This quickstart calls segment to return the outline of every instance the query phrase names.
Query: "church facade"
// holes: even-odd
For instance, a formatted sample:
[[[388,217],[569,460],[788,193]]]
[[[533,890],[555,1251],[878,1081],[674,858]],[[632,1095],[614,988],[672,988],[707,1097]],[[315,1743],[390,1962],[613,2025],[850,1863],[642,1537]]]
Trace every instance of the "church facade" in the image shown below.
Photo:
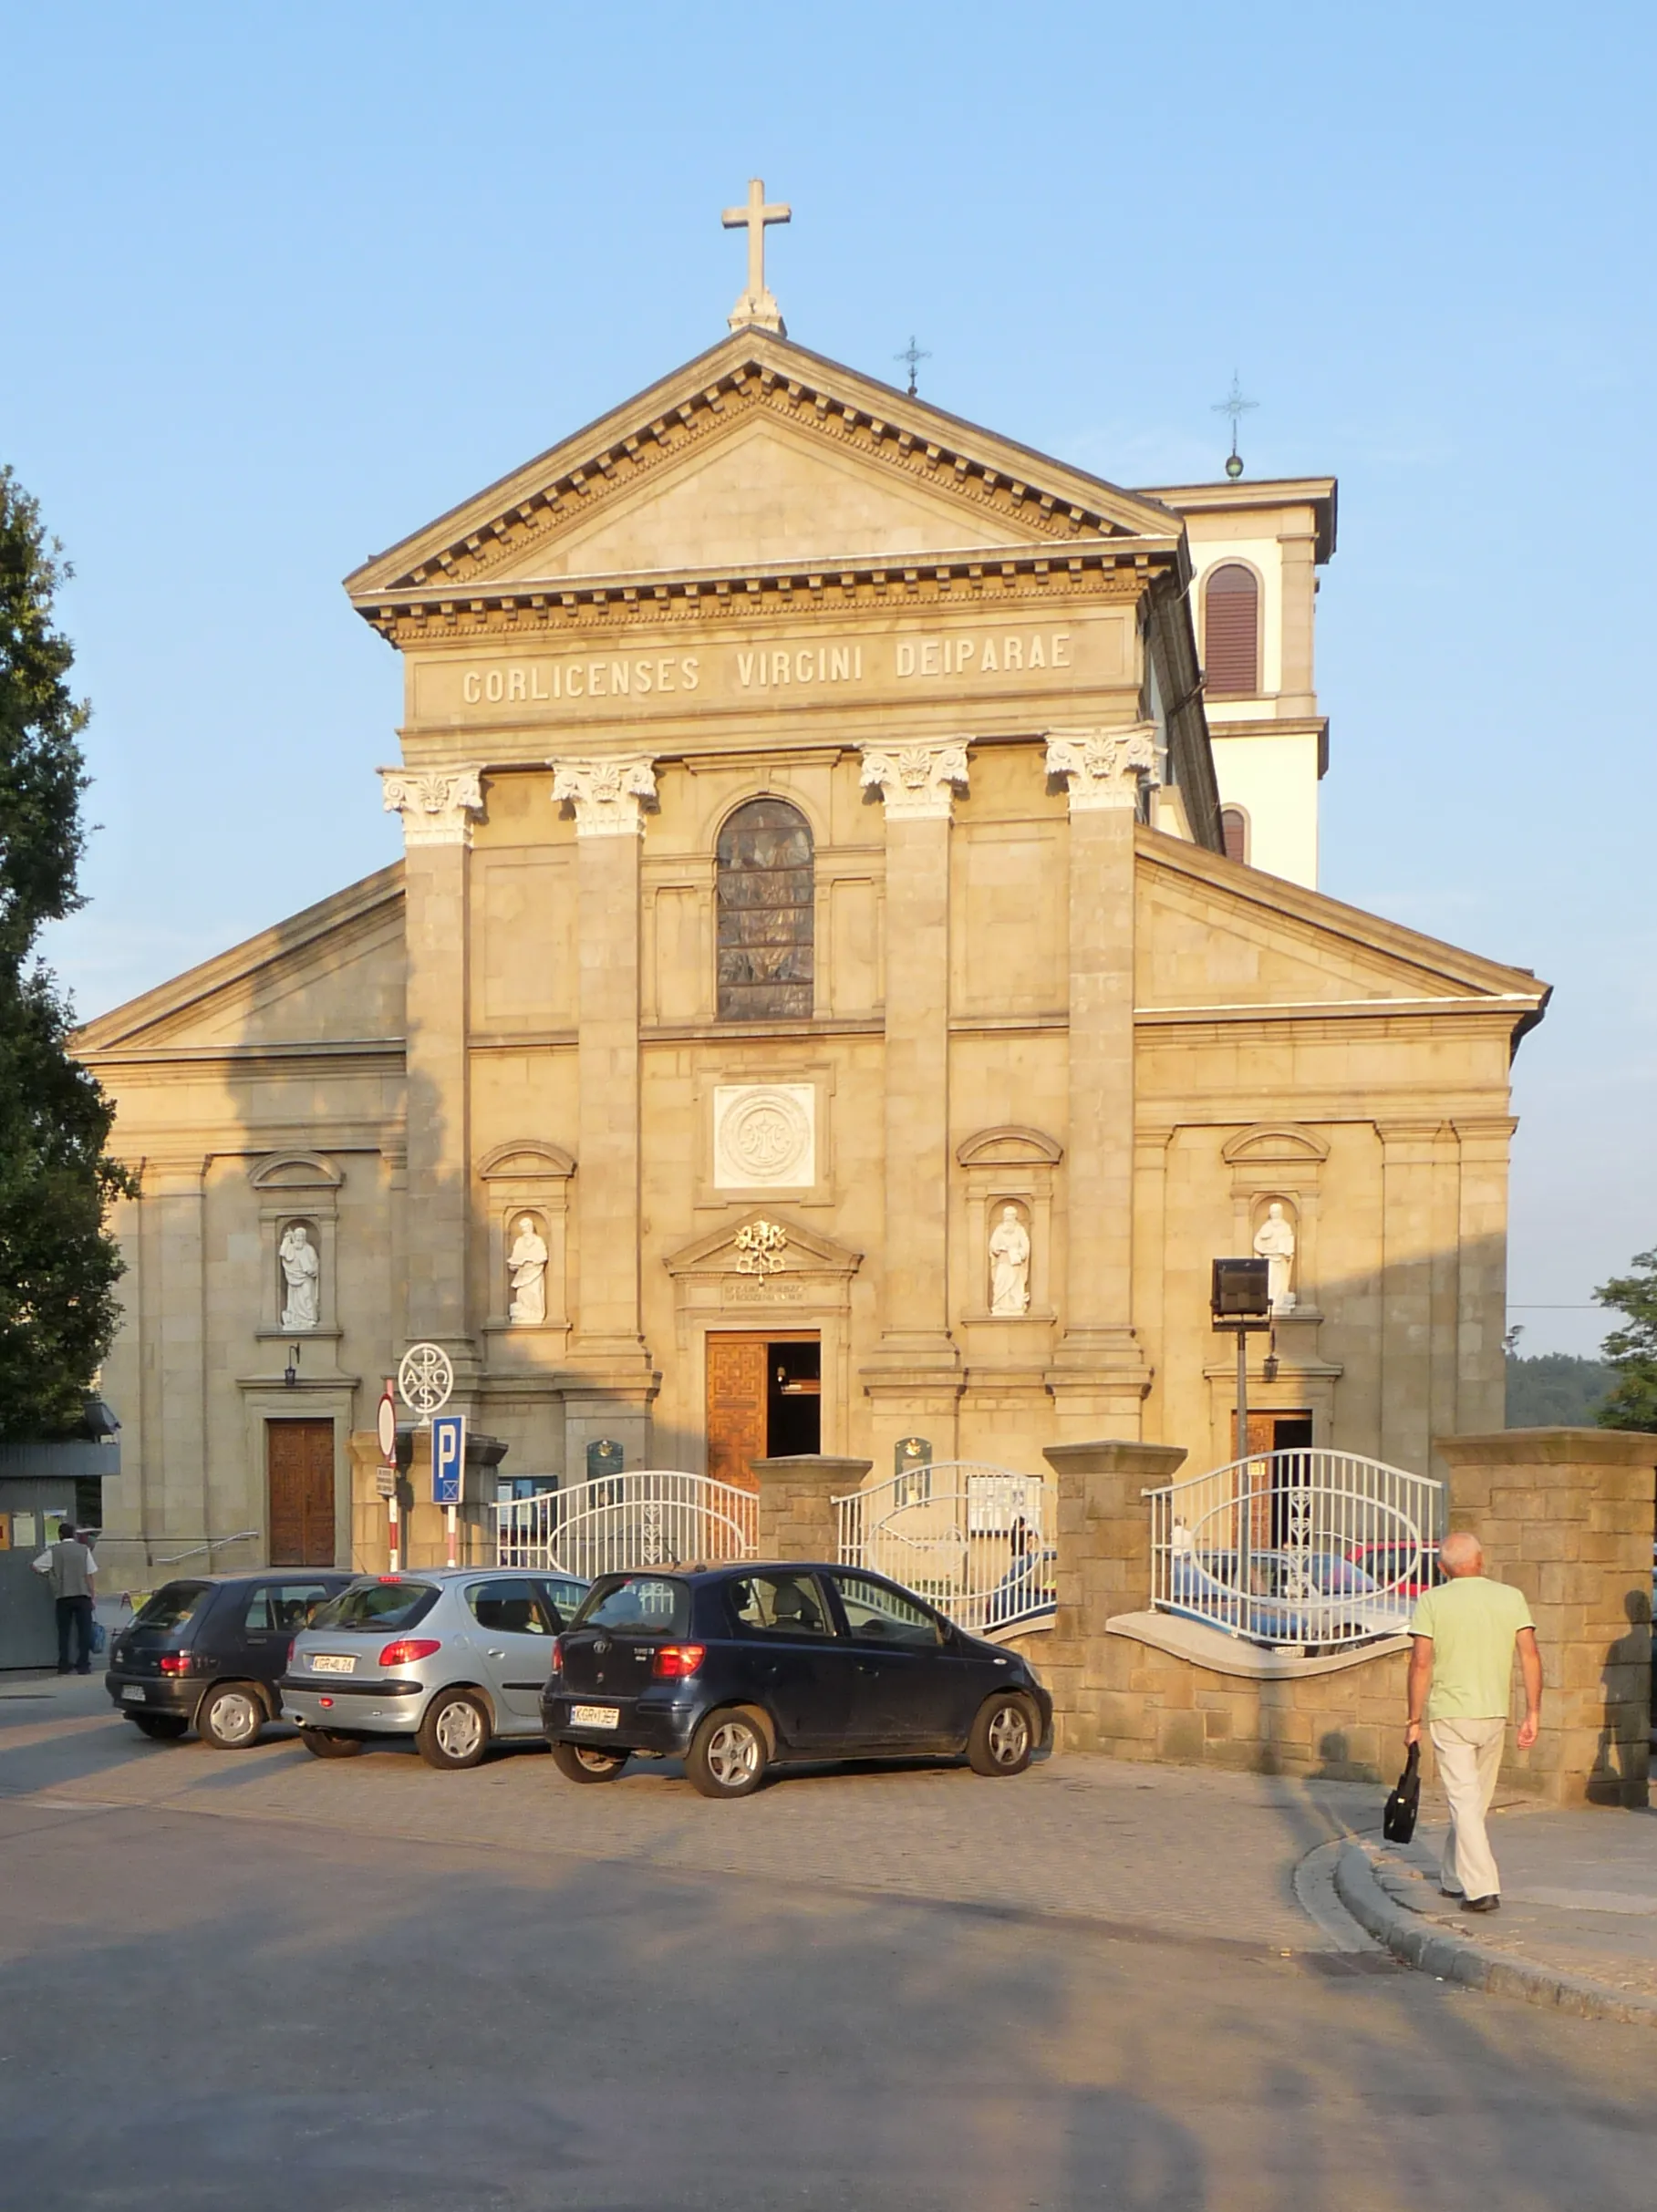
[[[767,327],[750,326],[354,574],[351,599],[404,665],[402,756],[381,778],[405,833],[402,861],[86,1027],[78,1047],[119,1102],[115,1145],[141,1178],[121,1212],[127,1316],[103,1383],[125,1426],[107,1541],[230,1538],[281,1562],[349,1557],[349,1440],[411,1341],[439,1342],[455,1363],[457,1405],[508,1448],[500,1473],[522,1483],[583,1480],[591,1446],[743,1483],[754,1457],[812,1449],[866,1457],[884,1476],[905,1444],[1036,1473],[1043,1442],[1108,1435],[1185,1444],[1192,1472],[1232,1457],[1236,1357],[1207,1312],[1210,1260],[1257,1248],[1272,1257],[1278,1312],[1250,1388],[1254,1448],[1315,1441],[1426,1471],[1435,1434],[1501,1426],[1510,1056],[1547,998],[1535,977],[1341,904],[1316,889],[1316,801],[1328,740],[1312,679],[1316,569],[1334,550],[1334,486],[1328,479],[1123,491],[813,355]]]

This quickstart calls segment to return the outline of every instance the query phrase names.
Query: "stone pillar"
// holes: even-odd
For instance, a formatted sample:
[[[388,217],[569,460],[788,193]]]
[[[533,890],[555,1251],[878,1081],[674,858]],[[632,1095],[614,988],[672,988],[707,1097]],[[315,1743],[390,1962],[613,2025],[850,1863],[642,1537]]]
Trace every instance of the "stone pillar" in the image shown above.
[[[628,1466],[650,1463],[650,1405],[658,1384],[642,1333],[640,1279],[640,873],[646,803],[655,800],[655,777],[647,755],[609,759],[568,759],[554,762],[554,801],[572,809],[576,825],[578,890],[577,1056],[579,1096],[577,1171],[575,1181],[579,1274],[570,1364],[578,1379],[564,1389],[568,1477],[584,1479],[585,1444],[606,1435],[624,1444]]]
[[[948,1424],[945,1435],[934,1437],[937,1457],[951,1456],[960,1360],[949,1330],[948,1291],[950,834],[954,791],[968,784],[967,739],[927,740],[890,750],[871,744],[863,747],[862,783],[880,790],[885,811],[885,1221],[881,1337],[863,1378],[874,1401],[875,1442],[885,1449],[921,1420]]]
[[[1510,1142],[1517,1122],[1508,1116],[1456,1121],[1459,1147],[1457,1259],[1456,1390],[1454,1426],[1458,1432],[1480,1433],[1498,1428],[1505,1419],[1506,1375],[1505,1352],[1507,1210]]]
[[[483,811],[479,767],[426,770],[381,770],[385,808],[401,815],[404,829],[407,965],[407,1200],[404,1215],[405,1319],[408,1341],[435,1341],[448,1352],[455,1367],[457,1409],[468,1401],[478,1370],[466,1305],[470,1132],[467,1039],[469,1025],[469,864],[472,816]]]
[[[1434,1330],[1434,1269],[1453,1247],[1456,1222],[1451,1201],[1455,1173],[1453,1132],[1437,1121],[1377,1124],[1383,1148],[1383,1241],[1378,1457],[1388,1463],[1426,1473],[1435,1423],[1446,1421],[1453,1400],[1434,1398],[1434,1351],[1448,1352],[1453,1339],[1448,1327]]]
[[[1062,1748],[1100,1748],[1132,1732],[1105,1707],[1112,1694],[1108,1671],[1117,1654],[1105,1652],[1104,1623],[1118,1615],[1145,1609],[1151,1592],[1150,1509],[1143,1492],[1170,1483],[1187,1455],[1183,1447],[1105,1440],[1052,1444],[1042,1449],[1057,1481],[1056,1619],[1050,1650],[1039,1661],[1054,1696],[1056,1737]]]
[[[1541,1734],[1534,1750],[1520,1752],[1509,1736],[1502,1780],[1552,1804],[1605,1804],[1643,1807],[1648,1794],[1652,1638],[1650,1607],[1653,1528],[1657,1512],[1657,1434],[1595,1429],[1548,1428],[1440,1438],[1436,1446],[1450,1471],[1450,1526],[1479,1535],[1490,1576],[1523,1589],[1537,1624],[1545,1682]],[[1521,1712],[1516,1667],[1514,1712]]]
[[[204,1178],[207,1163],[200,1150],[176,1158],[146,1154],[141,1164],[141,1235],[144,1266],[140,1293],[145,1342],[143,1411],[145,1535],[177,1535],[196,1541],[216,1533],[207,1445],[207,1375]],[[264,1515],[264,1466],[258,1470],[258,1517]]]
[[[1069,791],[1069,1086],[1065,1173],[1068,1265],[1062,1332],[1048,1378],[1061,1433],[1095,1433],[1101,1425],[1136,1438],[1150,1376],[1133,1323],[1132,1283],[1134,1136],[1135,838],[1137,793],[1155,767],[1155,730],[1146,723],[1124,729],[1050,734],[1045,766]]]
[[[755,1460],[751,1465],[760,1485],[758,1514],[757,1556],[762,1561],[795,1560],[831,1563],[838,1557],[838,1529],[834,1499],[859,1489],[873,1468],[869,1460],[808,1454]]]

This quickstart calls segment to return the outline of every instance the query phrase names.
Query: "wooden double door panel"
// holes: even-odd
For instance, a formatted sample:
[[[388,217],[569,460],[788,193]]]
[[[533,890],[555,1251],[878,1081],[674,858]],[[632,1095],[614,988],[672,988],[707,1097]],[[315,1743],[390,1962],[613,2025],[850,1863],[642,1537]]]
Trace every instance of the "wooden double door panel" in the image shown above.
[[[331,1420],[277,1419],[266,1422],[269,1562],[274,1566],[319,1566],[335,1565],[336,1520],[334,1424]]]
[[[762,1335],[710,1330],[707,1338],[706,1431],[708,1475],[714,1480],[757,1491],[751,1463],[770,1454],[774,1420],[772,1366],[774,1349],[783,1345],[817,1346],[816,1332],[768,1332]]]

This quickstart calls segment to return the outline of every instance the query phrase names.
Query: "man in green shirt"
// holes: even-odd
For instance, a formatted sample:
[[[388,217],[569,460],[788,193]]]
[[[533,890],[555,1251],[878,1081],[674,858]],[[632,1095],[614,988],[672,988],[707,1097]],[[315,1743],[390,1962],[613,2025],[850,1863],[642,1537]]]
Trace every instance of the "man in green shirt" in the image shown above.
[[[1499,1908],[1499,1879],[1485,1822],[1496,1787],[1510,1703],[1512,1660],[1517,1642],[1526,1697],[1526,1713],[1516,1736],[1519,1748],[1528,1749],[1538,1740],[1543,1673],[1533,1621],[1522,1592],[1484,1576],[1482,1546],[1470,1531],[1446,1536],[1438,1556],[1447,1580],[1421,1596],[1410,1626],[1414,1642],[1409,1666],[1407,1743],[1419,1743],[1424,1714],[1449,1804],[1450,1825],[1441,1864],[1441,1887],[1445,1895],[1465,1899],[1467,1911],[1485,1913]]]

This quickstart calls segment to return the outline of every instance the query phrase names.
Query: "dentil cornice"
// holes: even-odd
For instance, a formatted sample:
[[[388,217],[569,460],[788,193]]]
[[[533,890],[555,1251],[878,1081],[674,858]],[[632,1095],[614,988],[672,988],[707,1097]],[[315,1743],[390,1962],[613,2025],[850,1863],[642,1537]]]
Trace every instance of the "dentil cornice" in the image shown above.
[[[879,789],[888,820],[950,819],[956,786],[965,791],[968,784],[968,739],[924,740],[895,748],[866,744],[860,747],[863,758],[860,784]]]
[[[1067,783],[1071,813],[1134,807],[1142,782],[1156,782],[1156,733],[1155,724],[1144,723],[1115,729],[1048,732],[1045,768],[1050,778],[1063,780]]]
[[[655,808],[657,791],[652,758],[647,753],[599,759],[577,758],[554,761],[553,802],[569,806],[575,817],[577,837],[644,835],[646,808]]]
[[[480,766],[416,771],[399,769],[381,769],[384,810],[398,812],[402,818],[406,848],[442,845],[471,846],[472,832],[471,816],[482,811]]]

